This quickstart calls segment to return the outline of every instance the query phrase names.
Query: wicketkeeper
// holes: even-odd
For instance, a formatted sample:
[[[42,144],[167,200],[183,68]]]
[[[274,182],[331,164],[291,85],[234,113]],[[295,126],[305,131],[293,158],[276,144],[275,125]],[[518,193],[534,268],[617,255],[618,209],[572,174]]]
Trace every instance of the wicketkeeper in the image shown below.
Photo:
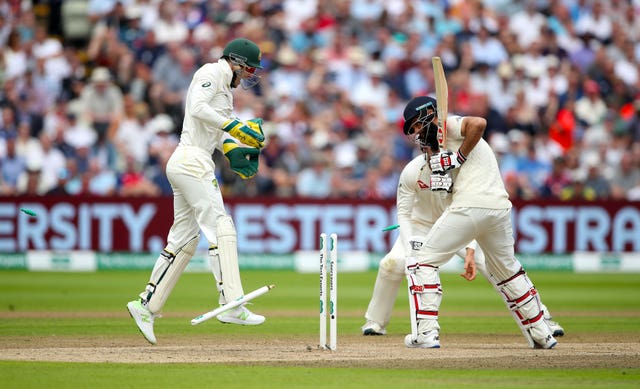
[[[161,252],[151,273],[150,279],[139,298],[127,304],[127,308],[143,335],[150,343],[155,344],[154,321],[195,251],[202,231],[209,243],[208,257],[216,281],[220,305],[230,302],[244,295],[239,271],[236,230],[232,219],[226,212],[220,188],[215,175],[215,165],[212,158],[215,149],[221,150],[229,161],[231,169],[245,180],[257,175],[260,150],[264,145],[264,137],[261,126],[261,119],[254,119],[244,122],[233,116],[233,100],[232,89],[240,85],[247,89],[261,81],[256,72],[261,67],[261,52],[255,42],[241,38],[231,41],[225,46],[222,57],[217,62],[203,65],[194,75],[187,93],[184,119],[180,142],[167,164],[166,173],[174,192],[174,221],[168,235],[166,247]],[[264,322],[265,318],[250,311],[243,305],[217,316],[221,322],[250,325],[257,325]]]

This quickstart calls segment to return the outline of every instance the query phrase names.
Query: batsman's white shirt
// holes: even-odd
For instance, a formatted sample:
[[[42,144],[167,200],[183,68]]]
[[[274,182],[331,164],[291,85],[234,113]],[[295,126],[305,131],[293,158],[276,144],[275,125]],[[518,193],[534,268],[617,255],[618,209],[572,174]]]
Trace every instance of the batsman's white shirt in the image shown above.
[[[219,216],[226,215],[222,196],[215,175],[215,166],[212,156],[216,148],[222,150],[222,143],[228,136],[222,129],[223,123],[232,117],[233,105],[233,97],[230,85],[233,75],[231,68],[224,59],[217,62],[205,64],[195,73],[187,93],[184,119],[180,142],[167,164],[166,173],[174,191],[174,222],[170,230],[167,241],[167,250],[174,252],[201,230],[211,245],[217,243],[216,232],[216,221]]]
[[[493,151],[483,138],[478,143],[467,157],[467,161],[463,164],[464,168],[453,170],[453,192],[452,207],[471,207],[495,209],[512,208],[500,174],[498,164]],[[464,139],[461,133],[462,116],[449,116],[447,120],[447,135],[446,148],[454,152],[459,149]]]
[[[450,260],[453,254],[475,239],[485,255],[487,270],[499,281],[509,278],[519,270],[521,265],[514,255],[514,241],[510,215],[511,203],[501,178],[496,157],[488,144],[482,138],[469,154],[465,163],[459,168],[453,171],[453,186],[452,201],[449,207],[435,223],[426,237],[426,242],[419,254],[419,262],[435,266],[441,266]],[[464,117],[450,115],[447,119],[447,134],[446,149],[456,152],[465,138],[461,135],[461,127]]]

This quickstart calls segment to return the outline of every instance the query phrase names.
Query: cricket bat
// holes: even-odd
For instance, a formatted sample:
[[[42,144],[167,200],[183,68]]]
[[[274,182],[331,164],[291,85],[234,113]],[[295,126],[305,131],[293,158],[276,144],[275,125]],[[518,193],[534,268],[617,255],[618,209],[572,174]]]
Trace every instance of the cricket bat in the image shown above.
[[[432,57],[432,65],[433,69],[436,95],[437,105],[438,129],[437,138],[440,149],[444,149],[446,144],[446,139],[447,131],[446,124],[448,112],[448,87],[442,63],[441,58],[436,56],[437,57]]]

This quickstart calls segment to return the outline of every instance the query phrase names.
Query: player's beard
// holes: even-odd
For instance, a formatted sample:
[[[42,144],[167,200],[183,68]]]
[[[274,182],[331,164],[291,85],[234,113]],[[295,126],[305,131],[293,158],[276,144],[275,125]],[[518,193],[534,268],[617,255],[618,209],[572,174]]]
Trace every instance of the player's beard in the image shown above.
[[[437,138],[438,127],[432,120],[423,127],[423,131],[418,135],[418,139],[420,146],[423,151],[428,148],[434,153],[439,152],[439,146]]]

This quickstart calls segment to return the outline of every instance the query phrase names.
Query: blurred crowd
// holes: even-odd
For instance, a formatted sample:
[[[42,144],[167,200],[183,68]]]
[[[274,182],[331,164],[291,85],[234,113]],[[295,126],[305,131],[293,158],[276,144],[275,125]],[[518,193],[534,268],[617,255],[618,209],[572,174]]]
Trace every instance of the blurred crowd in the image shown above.
[[[394,198],[400,171],[418,150],[401,132],[403,106],[412,96],[434,93],[431,56],[441,56],[449,82],[449,113],[486,117],[488,124],[485,136],[498,157],[504,180],[512,199],[615,199],[640,200],[640,5],[640,0],[449,0],[119,0],[74,0],[58,1],[0,0],[0,195],[107,195],[140,196],[172,195],[163,167],[179,140],[185,93],[194,72],[204,63],[217,61],[227,41],[244,36],[260,45],[264,67],[258,87],[235,92],[235,115],[244,120],[261,116],[267,137],[257,178],[245,181],[232,174],[220,152],[215,153],[219,178],[227,195],[375,199]]]

